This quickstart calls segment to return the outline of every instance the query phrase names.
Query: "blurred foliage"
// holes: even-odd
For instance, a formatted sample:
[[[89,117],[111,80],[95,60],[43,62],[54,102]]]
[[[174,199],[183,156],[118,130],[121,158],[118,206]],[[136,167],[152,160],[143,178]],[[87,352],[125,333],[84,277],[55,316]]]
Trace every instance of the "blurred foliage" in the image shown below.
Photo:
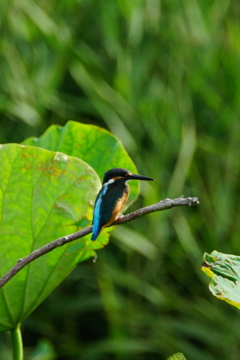
[[[165,359],[175,352],[182,352],[188,360],[240,359],[238,310],[212,297],[207,288],[207,280],[201,272],[201,254],[216,249],[224,253],[240,254],[239,236],[240,226],[238,219],[240,208],[239,194],[240,82],[240,26],[239,22],[240,6],[239,1],[219,0],[136,0],[132,1],[54,0],[20,0],[10,1],[4,0],[0,3],[2,18],[1,47],[0,142],[20,142],[29,136],[39,136],[51,123],[64,124],[68,119],[104,126],[120,138],[141,173],[156,178],[155,184],[142,184],[141,197],[134,207],[150,204],[166,197],[198,195],[201,204],[197,208],[175,209],[147,216],[115,231],[108,246],[99,252],[96,265],[89,261],[80,265],[23,324],[24,343],[31,351],[43,337],[54,346],[58,360],[139,359]],[[1,355],[8,352],[8,334],[1,336]],[[146,252],[136,249],[138,236],[149,246]],[[152,246],[158,250],[150,257]]]
[[[44,339],[40,341],[39,342],[34,350],[31,354],[29,358],[29,360],[55,360],[56,358],[56,354],[52,344],[48,341],[48,340]]]

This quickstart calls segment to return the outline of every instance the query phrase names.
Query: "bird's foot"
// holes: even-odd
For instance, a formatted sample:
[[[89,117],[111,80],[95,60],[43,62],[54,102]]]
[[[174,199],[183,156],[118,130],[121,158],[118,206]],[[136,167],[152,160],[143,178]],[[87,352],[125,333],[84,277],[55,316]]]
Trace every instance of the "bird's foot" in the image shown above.
[[[121,215],[117,218],[117,222],[120,223],[121,218],[125,217],[123,216],[125,215]]]

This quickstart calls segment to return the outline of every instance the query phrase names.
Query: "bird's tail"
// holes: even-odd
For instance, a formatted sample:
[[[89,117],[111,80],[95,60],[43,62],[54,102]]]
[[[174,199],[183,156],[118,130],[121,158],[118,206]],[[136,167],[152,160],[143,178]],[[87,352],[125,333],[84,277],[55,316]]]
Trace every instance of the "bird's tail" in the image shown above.
[[[97,237],[98,237],[101,232],[102,228],[96,227],[93,225],[92,232],[91,240],[94,241],[95,241]]]
[[[93,233],[91,237],[91,240],[94,241],[95,241],[98,235],[97,233]]]

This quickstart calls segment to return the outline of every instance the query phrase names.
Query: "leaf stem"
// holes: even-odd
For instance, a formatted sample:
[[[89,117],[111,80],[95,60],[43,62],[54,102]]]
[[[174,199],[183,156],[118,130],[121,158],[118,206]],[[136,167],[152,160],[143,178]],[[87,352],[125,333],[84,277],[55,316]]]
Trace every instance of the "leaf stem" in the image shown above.
[[[23,360],[23,348],[22,337],[21,332],[20,325],[19,323],[15,329],[11,331],[13,348],[13,360]]]

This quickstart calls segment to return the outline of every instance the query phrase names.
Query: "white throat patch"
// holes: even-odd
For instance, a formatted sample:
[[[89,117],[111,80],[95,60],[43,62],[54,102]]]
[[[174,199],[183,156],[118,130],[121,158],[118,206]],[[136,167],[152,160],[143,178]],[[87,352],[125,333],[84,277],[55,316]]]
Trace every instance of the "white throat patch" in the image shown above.
[[[115,180],[114,179],[110,179],[105,183],[102,185],[104,186],[114,183]]]

